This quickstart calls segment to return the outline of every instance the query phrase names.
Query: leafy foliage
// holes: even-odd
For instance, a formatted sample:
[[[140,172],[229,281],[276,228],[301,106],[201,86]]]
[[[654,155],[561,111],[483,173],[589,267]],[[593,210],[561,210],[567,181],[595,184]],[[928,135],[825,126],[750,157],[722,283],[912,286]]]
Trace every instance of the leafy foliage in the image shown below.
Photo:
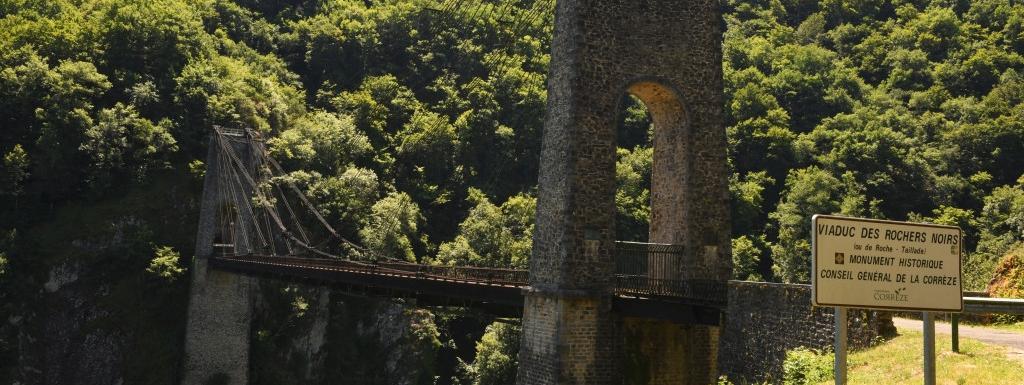
[[[146,270],[146,272],[166,281],[173,281],[182,277],[186,270],[180,266],[180,254],[170,247],[158,247],[155,251],[155,255]]]
[[[420,220],[420,213],[418,207],[406,193],[394,193],[385,197],[373,205],[368,225],[360,231],[360,237],[364,245],[378,256],[395,257],[412,262],[417,261],[413,248],[413,242],[418,240],[417,227]]]
[[[783,363],[783,379],[782,383],[786,385],[805,385],[816,384],[830,380],[832,377],[832,366],[834,358],[832,353],[824,354],[813,351],[803,348],[798,348],[786,352],[786,357]]]
[[[760,272],[760,267],[762,260],[767,254],[766,240],[763,236],[755,238],[751,238],[747,236],[742,236],[732,240],[733,260],[733,277],[740,280],[755,281],[763,281],[764,279]]]
[[[22,184],[28,175],[29,161],[27,154],[24,149],[20,144],[15,144],[11,150],[4,155],[2,160],[3,172],[0,182],[0,191],[2,195],[15,196],[19,195],[22,191]]]
[[[267,144],[271,149],[271,156],[284,161],[293,160],[295,168],[318,170],[337,170],[344,169],[367,155],[372,149],[366,136],[357,130],[351,117],[338,115],[322,111],[315,111],[303,116],[295,121],[293,126],[283,131],[276,137],[270,139]]]
[[[102,175],[118,173],[125,173],[136,179],[144,179],[148,169],[167,167],[169,155],[177,150],[176,142],[169,132],[170,120],[163,120],[158,124],[154,124],[146,119],[140,117],[138,112],[133,107],[118,103],[113,108],[100,110],[97,114],[97,123],[85,131],[85,138],[79,149],[89,155],[91,162],[90,172]]]
[[[436,262],[445,265],[468,265],[473,266],[526,268],[532,245],[533,225],[536,207],[536,199],[529,196],[521,195],[511,198],[499,207],[490,202],[482,193],[476,191],[475,197],[478,201],[477,205],[470,211],[469,215],[459,226],[459,234],[454,241],[442,244],[439,249]]]
[[[1024,11],[1024,5],[1001,2],[871,1],[826,0],[762,3],[732,1],[727,4],[724,61],[730,159],[736,174],[732,181],[734,233],[741,247],[734,251],[737,261],[750,262],[752,251],[747,241],[763,235],[771,251],[769,261],[760,268],[759,274],[788,282],[807,282],[809,215],[837,213],[900,220],[910,219],[960,225],[967,235],[966,280],[976,290],[992,275],[996,258],[1016,241],[1008,232],[985,233],[1003,218],[982,219],[985,206],[995,209],[997,199],[1005,201],[1024,168],[1011,158],[1023,155],[1014,117],[1021,106],[1018,74],[1024,64],[1009,21]]]
[[[1020,247],[1004,256],[997,265],[995,277],[988,284],[987,290],[993,297],[1010,298],[1024,298],[1024,256],[1022,256],[1023,249]]]
[[[126,330],[128,344],[172,360],[181,353],[174,343],[184,305],[176,253],[192,246],[194,214],[211,125],[253,128],[268,138],[268,147],[291,173],[284,178],[304,190],[345,238],[357,239],[380,255],[441,264],[525,267],[530,254],[553,15],[530,8],[537,2],[499,3],[481,0],[447,15],[430,10],[428,0],[320,1],[208,0],[0,0],[0,234],[23,234],[3,246],[7,269],[0,293],[13,293],[0,315],[46,313],[36,280],[70,260],[124,292],[98,304],[97,313],[133,310],[134,325],[157,325],[145,330]],[[733,257],[737,278],[801,282],[809,279],[809,215],[833,213],[956,224],[966,231],[965,285],[978,290],[989,282],[1001,259],[1024,239],[1024,4],[999,0],[801,0],[755,1],[724,1],[724,109],[731,175]],[[618,136],[616,238],[645,241],[650,214],[653,124],[641,101],[623,94]],[[132,354],[126,383],[168,383],[175,377]],[[508,367],[498,353],[476,365],[474,378],[507,379]],[[0,382],[26,382],[6,376],[17,360],[0,361]],[[171,303],[165,310],[139,305],[139,295],[154,303]],[[13,325],[3,324],[0,336],[18,334]],[[155,288],[146,275],[167,278]]]
[[[476,346],[476,357],[473,366],[476,377],[473,382],[474,385],[510,385],[515,384],[521,330],[520,326],[496,322],[488,326],[483,336]]]

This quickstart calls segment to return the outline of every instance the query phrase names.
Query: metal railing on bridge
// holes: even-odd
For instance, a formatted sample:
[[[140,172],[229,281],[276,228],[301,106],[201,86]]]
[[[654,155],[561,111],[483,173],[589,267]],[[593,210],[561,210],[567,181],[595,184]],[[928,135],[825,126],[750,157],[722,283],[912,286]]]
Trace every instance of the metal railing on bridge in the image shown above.
[[[691,269],[697,268],[682,245],[629,242],[616,242],[613,252],[614,270],[614,292],[618,295],[633,297],[677,299],[692,303],[719,305],[725,303],[727,287],[725,283],[706,279],[696,279],[687,276],[694,273]],[[278,265],[313,269],[357,272],[365,274],[478,284],[493,286],[522,287],[529,285],[529,274],[528,270],[487,267],[451,266],[418,264],[396,260],[381,259],[370,261],[289,256],[266,256],[254,255],[236,256],[222,255],[225,259],[264,265]]]
[[[686,270],[695,267],[694,261],[688,255],[683,245],[617,241],[615,245],[614,256],[616,285],[615,289],[617,294],[650,297],[678,297],[693,301],[712,303],[724,303],[726,299],[726,283],[707,279],[698,279],[686,277],[694,272]]]
[[[392,271],[408,273],[426,277],[469,282],[478,282],[492,285],[513,286],[524,286],[528,284],[528,271],[514,269],[483,267],[453,266],[425,265],[385,261],[378,261],[373,265],[382,271]]]

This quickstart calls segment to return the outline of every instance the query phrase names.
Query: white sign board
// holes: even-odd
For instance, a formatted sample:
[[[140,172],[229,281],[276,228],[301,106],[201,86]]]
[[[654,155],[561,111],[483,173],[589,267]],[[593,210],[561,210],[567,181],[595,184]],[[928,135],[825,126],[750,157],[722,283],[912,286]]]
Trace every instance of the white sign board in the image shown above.
[[[961,263],[962,231],[956,227],[820,215],[812,217],[812,296],[814,305],[866,308],[953,312],[962,312]]]

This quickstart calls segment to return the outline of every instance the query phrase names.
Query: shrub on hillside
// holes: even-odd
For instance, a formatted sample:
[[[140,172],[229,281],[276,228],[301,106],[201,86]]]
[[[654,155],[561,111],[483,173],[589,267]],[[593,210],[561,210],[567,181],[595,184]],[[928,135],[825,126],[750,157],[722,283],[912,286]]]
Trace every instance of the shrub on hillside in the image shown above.
[[[1008,253],[997,263],[994,275],[987,287],[987,291],[992,297],[1007,298],[1024,298],[1024,246],[1020,246]],[[1012,323],[1024,321],[1024,316],[1014,315],[1000,314],[993,317],[994,323]]]
[[[1015,298],[1024,298],[1024,245],[1006,254],[1000,261],[997,266],[995,273],[988,286],[987,291],[992,297]]]
[[[804,385],[815,384],[832,379],[832,367],[835,356],[831,353],[821,353],[802,347],[787,352],[785,360],[783,364],[783,385]]]

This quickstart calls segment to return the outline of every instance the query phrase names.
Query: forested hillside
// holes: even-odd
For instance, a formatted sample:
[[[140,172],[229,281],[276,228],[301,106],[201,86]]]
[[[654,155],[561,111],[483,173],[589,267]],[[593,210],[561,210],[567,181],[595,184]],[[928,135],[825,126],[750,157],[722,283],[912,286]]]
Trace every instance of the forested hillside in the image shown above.
[[[179,371],[188,274],[208,138],[212,125],[254,128],[269,138],[269,149],[345,237],[397,257],[429,263],[524,267],[529,257],[553,15],[550,1],[316,0],[0,0],[0,293],[0,383],[101,383],[115,377],[134,384],[174,384]],[[809,217],[818,212],[959,225],[966,233],[965,283],[973,290],[986,286],[1000,258],[1024,240],[1024,4],[1017,0],[729,0],[723,2],[725,88],[733,212],[735,277],[799,283],[809,280]],[[396,343],[422,353],[408,359],[413,382],[500,384],[514,377],[516,326],[499,323],[466,335],[452,331],[469,322],[461,314],[404,313],[409,337]],[[618,238],[646,240],[651,165],[650,122],[640,102],[628,98],[619,131]],[[300,366],[281,352],[291,329],[313,317],[308,293],[298,288],[270,286],[264,306],[280,314],[255,330],[255,383],[303,383]],[[343,347],[327,353],[326,361],[352,364],[379,349],[330,334]],[[360,378],[335,367],[316,381],[389,382],[371,372]],[[359,322],[361,315],[331,315],[331,323]]]

